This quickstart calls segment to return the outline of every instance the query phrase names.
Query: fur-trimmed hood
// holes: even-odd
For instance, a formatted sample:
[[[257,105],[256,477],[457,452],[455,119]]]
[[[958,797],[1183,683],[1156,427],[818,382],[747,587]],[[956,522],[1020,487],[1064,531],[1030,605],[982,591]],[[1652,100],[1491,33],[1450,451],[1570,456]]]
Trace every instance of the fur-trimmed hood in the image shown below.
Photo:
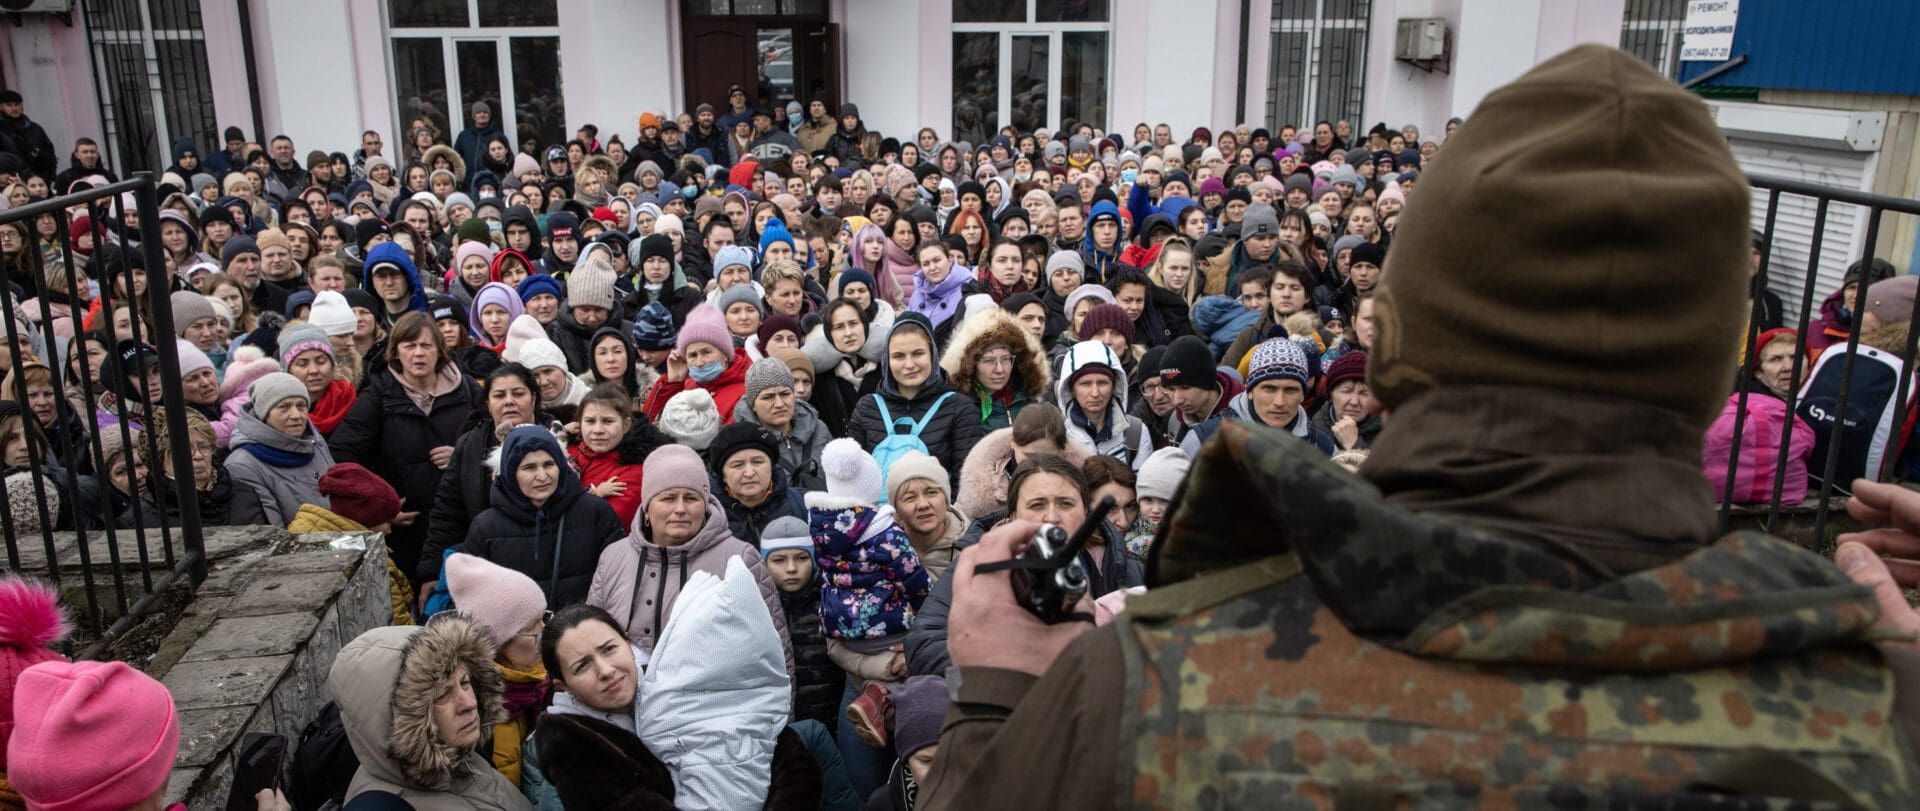
[[[1014,316],[996,307],[977,313],[966,319],[956,328],[943,352],[940,361],[956,391],[970,397],[975,395],[977,363],[991,345],[1007,345],[1015,355],[1015,368],[1021,387],[1031,402],[1045,402],[1050,380],[1046,354],[1038,339],[1025,330]]]
[[[984,516],[1005,509],[1013,449],[1012,428],[1002,428],[987,433],[973,448],[964,460],[954,501],[956,506],[968,517]],[[1068,441],[1062,455],[1077,467],[1090,457],[1088,450],[1077,443]]]
[[[475,749],[456,749],[438,741],[431,712],[439,687],[459,664],[465,667],[480,708],[481,726],[479,740],[490,740],[493,725],[507,720],[502,704],[503,678],[492,662],[493,646],[486,632],[464,617],[453,615],[437,619],[425,627],[383,627],[368,631],[341,649],[330,671],[327,686],[339,706],[349,741],[360,762],[347,796],[380,789],[398,794],[416,809],[464,808],[525,809],[527,800]]]
[[[441,157],[449,159],[451,170],[455,177],[455,190],[465,189],[467,168],[466,163],[457,150],[446,144],[437,144],[425,151],[422,155],[420,162],[430,174],[433,170],[435,159]]]

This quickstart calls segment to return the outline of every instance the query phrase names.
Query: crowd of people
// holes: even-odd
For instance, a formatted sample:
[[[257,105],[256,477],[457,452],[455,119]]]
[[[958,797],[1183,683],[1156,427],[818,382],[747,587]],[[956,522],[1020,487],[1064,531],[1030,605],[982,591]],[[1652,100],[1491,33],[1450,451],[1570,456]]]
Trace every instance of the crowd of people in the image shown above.
[[[1389,450],[1382,409],[1434,384],[1440,366],[1377,368],[1382,353],[1440,352],[1455,339],[1493,369],[1598,361],[1591,346],[1521,355],[1557,303],[1469,334],[1486,312],[1580,293],[1591,280],[1543,265],[1531,292],[1468,273],[1397,299],[1400,332],[1382,344],[1388,257],[1404,218],[1425,207],[1436,224],[1391,255],[1420,275],[1484,246],[1436,233],[1476,207],[1457,195],[1427,203],[1426,177],[1455,161],[1456,118],[1440,133],[1323,121],[1301,127],[1196,129],[1178,141],[1166,124],[1108,132],[1095,121],[955,143],[929,128],[899,139],[866,128],[854,103],[757,110],[737,86],[722,109],[641,113],[632,142],[587,126],[569,143],[516,148],[481,101],[452,139],[416,122],[392,152],[375,130],[350,151],[297,151],[286,134],[257,143],[229,127],[223,145],[179,141],[159,174],[158,249],[143,245],[133,204],[85,205],[0,227],[15,332],[0,354],[0,434],[13,527],[102,530],[177,524],[190,497],[203,524],[384,532],[394,622],[343,647],[328,681],[359,769],[338,791],[349,808],[915,808],[937,764],[982,797],[1006,797],[973,768],[1019,762],[971,748],[958,764],[940,758],[942,735],[973,729],[946,678],[982,661],[972,560],[1041,523],[1079,531],[1098,502],[1114,501],[1081,553],[1092,617],[1106,626],[1145,590],[1187,576],[1158,545],[1225,529],[1182,499],[1225,513],[1259,514],[1275,478],[1229,481],[1227,455],[1261,427],[1320,489]],[[1858,266],[1808,329],[1788,328],[1760,270],[1765,238],[1754,236],[1747,295],[1761,339],[1723,367],[1639,384],[1738,391],[1715,423],[1644,429],[1708,451],[1680,476],[1724,478],[1736,452],[1743,499],[1766,500],[1782,435],[1792,455],[1787,496],[1805,492],[1813,429],[1785,400],[1846,350],[1857,286],[1868,285],[1860,352],[1899,356],[1917,277]],[[13,95],[0,96],[0,195],[9,207],[114,181],[96,143],[83,137],[60,172]],[[7,776],[28,808],[58,808],[85,785],[21,763],[21,722]],[[82,662],[44,676],[108,701],[140,674]],[[1381,467],[1415,477],[1443,475],[1441,448],[1404,430]],[[1861,440],[1852,475],[1908,451],[1884,429]],[[1453,402],[1407,423],[1497,418]],[[1142,801],[1191,802],[1185,786],[1137,786]],[[164,397],[163,345],[178,357],[180,400]],[[1592,369],[1528,379],[1582,391]],[[1075,665],[1134,671],[1103,649]],[[1696,335],[1671,320],[1634,334]],[[0,641],[41,651],[51,634]],[[1500,189],[1506,208],[1540,189]],[[1487,171],[1485,150],[1463,153],[1473,171]]]

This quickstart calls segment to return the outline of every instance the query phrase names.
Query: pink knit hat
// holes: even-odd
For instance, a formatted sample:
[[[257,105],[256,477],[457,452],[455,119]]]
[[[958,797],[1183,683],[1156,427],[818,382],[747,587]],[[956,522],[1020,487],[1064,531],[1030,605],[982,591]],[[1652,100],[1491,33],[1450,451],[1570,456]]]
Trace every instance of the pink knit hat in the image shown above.
[[[685,445],[672,444],[660,447],[647,456],[643,466],[641,501],[643,508],[662,492],[676,488],[687,488],[695,490],[705,496],[710,494],[710,479],[706,468],[699,454]]]
[[[538,339],[548,339],[548,335],[534,316],[522,313],[512,319],[503,347],[502,359],[508,362],[519,362],[521,349],[527,342]]]
[[[444,561],[443,577],[457,610],[487,630],[496,647],[503,646],[531,622],[541,619],[548,602],[540,586],[525,574],[470,554],[455,553]]]
[[[0,577],[0,772],[7,769],[7,746],[14,729],[13,701],[16,681],[25,670],[41,662],[65,660],[61,655],[47,647],[65,637],[70,629],[67,619],[57,604],[57,596],[49,587],[11,575]]]
[[[732,335],[720,310],[707,302],[694,307],[688,314],[678,334],[676,347],[683,355],[692,343],[707,343],[730,356],[734,346]]]
[[[11,738],[7,778],[29,807],[51,811],[130,808],[159,792],[166,784],[179,747],[180,728],[172,696],[159,682],[123,662],[42,662],[23,673],[15,686],[14,705],[16,727]]]

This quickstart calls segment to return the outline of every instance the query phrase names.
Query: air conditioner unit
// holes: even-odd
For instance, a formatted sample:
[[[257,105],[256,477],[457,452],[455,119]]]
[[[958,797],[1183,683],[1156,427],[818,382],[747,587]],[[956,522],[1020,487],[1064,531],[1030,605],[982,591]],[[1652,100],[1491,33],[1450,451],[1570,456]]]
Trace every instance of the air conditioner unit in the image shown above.
[[[1403,18],[1398,20],[1395,43],[1395,59],[1405,61],[1427,63],[1445,59],[1447,55],[1448,33],[1446,21],[1440,18]]]
[[[63,14],[72,12],[74,0],[0,0],[0,13],[48,13]]]

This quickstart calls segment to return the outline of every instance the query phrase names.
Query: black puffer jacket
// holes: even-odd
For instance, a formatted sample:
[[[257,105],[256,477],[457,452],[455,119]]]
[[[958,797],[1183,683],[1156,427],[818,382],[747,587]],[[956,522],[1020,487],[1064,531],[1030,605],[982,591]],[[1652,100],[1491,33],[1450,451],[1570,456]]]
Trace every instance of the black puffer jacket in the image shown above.
[[[859,398],[848,421],[848,435],[870,453],[890,434],[911,432],[905,421],[917,423],[931,412],[933,416],[918,436],[930,454],[949,472],[952,487],[959,489],[959,473],[967,455],[985,434],[976,405],[970,398],[953,390],[944,371],[937,366],[938,346],[933,344],[928,364],[932,367],[930,377],[911,399],[899,393],[888,364],[882,363],[879,373],[882,381],[876,394]],[[889,334],[889,342],[904,328],[926,332],[921,321],[901,318]],[[884,399],[889,421],[883,418],[876,397]]]
[[[542,587],[550,610],[585,600],[603,548],[625,536],[626,531],[612,507],[605,500],[587,493],[556,441],[544,428],[522,426],[509,435],[502,450],[499,469],[511,472],[530,451],[546,451],[558,462],[559,480],[555,493],[536,508],[520,489],[515,475],[496,475],[490,493],[492,506],[473,520],[465,538],[465,552],[527,575]]]
[[[820,586],[817,580],[805,588],[794,592],[781,591],[780,596],[795,661],[795,694],[794,721],[816,720],[831,730],[836,728],[840,701],[844,688],[846,673],[828,656],[825,638],[821,631],[819,612]]]
[[[402,511],[422,511],[423,515],[408,526],[394,528],[387,540],[393,561],[402,572],[416,572],[428,524],[424,512],[431,510],[444,472],[430,458],[433,447],[454,445],[473,411],[485,409],[477,384],[463,376],[445,393],[436,397],[426,412],[416,405],[401,383],[388,371],[381,371],[365,385],[348,414],[328,440],[336,463],[355,462],[363,465],[394,487],[402,499]]]

